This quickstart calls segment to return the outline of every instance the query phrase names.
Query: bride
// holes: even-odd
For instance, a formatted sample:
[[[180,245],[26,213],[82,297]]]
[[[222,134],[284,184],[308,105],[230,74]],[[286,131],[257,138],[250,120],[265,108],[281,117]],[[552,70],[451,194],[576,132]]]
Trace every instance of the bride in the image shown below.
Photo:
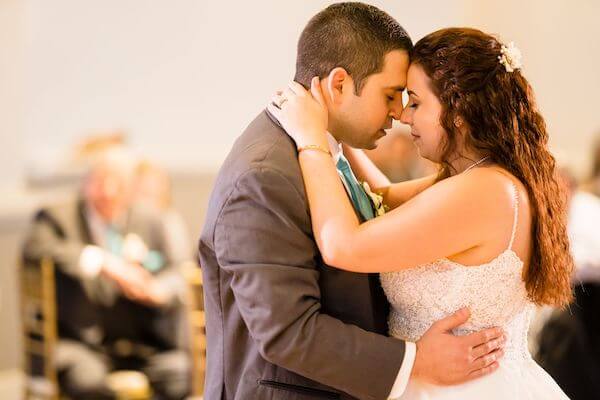
[[[403,399],[567,399],[558,386],[532,359],[527,349],[528,323],[535,305],[563,306],[571,299],[569,279],[573,264],[570,254],[565,227],[565,205],[554,175],[555,163],[547,148],[548,136],[543,118],[536,109],[532,89],[520,71],[520,53],[513,45],[505,46],[489,35],[475,29],[451,28],[429,34],[417,43],[411,55],[407,89],[409,101],[399,118],[408,125],[421,156],[442,165],[437,178],[390,185],[360,150],[345,149],[356,173],[379,192],[390,212],[360,225],[327,149],[327,109],[319,78],[312,79],[311,94],[294,81],[276,99],[268,108],[296,142],[310,208],[315,236],[325,262],[340,269],[364,273],[379,272],[384,289],[393,309],[389,317],[390,335],[416,342],[434,322],[465,306],[471,310],[471,319],[453,333],[462,335],[492,326],[501,326],[507,334],[505,355],[496,371],[487,376],[455,386],[444,386],[421,380],[417,371],[413,373]]]

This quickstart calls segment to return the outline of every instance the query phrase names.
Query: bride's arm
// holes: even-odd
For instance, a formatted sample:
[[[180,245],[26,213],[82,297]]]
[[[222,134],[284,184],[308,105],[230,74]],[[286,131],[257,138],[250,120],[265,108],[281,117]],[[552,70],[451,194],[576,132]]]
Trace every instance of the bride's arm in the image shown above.
[[[359,180],[366,181],[373,190],[383,196],[385,204],[391,209],[398,207],[435,183],[438,174],[434,174],[421,178],[392,184],[389,180],[369,158],[363,150],[357,149],[344,145],[344,154],[350,163],[354,173]]]
[[[306,150],[299,153],[299,160],[304,180],[316,240],[326,263],[341,269],[358,272],[390,272],[412,267],[467,250],[480,244],[483,239],[478,226],[480,221],[485,221],[495,203],[481,198],[480,194],[487,196],[493,195],[483,180],[482,186],[470,185],[464,177],[457,177],[443,181],[418,195],[404,205],[382,216],[360,225],[342,184],[331,157],[323,151]],[[301,87],[293,84],[287,93],[288,99],[282,110],[270,106],[269,110],[275,115],[300,147],[311,145],[326,149],[327,111],[319,89],[312,88],[317,101]]]
[[[472,221],[481,220],[480,215],[486,211],[478,207],[480,199],[464,183],[464,179],[457,179],[451,184],[443,182],[422,193],[404,205],[382,216],[360,225],[330,157],[323,153],[312,151],[302,151],[299,158],[308,198],[315,237],[325,262],[340,269],[357,272],[390,272],[413,267],[464,251],[481,243],[482,239]]]

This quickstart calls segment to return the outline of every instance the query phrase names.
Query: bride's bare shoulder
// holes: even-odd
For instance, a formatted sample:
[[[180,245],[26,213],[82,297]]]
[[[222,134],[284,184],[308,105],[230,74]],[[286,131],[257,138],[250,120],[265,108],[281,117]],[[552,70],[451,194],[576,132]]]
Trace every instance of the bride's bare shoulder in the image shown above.
[[[505,208],[501,205],[504,205],[511,208],[514,201],[514,188],[516,185],[519,197],[525,201],[527,200],[527,192],[522,182],[521,182],[509,172],[499,167],[492,166],[488,167],[476,168],[466,173],[456,175],[443,180],[432,186],[429,195],[439,198],[446,198],[449,196],[460,199],[463,203],[472,205],[476,204],[480,207],[489,207],[490,209]]]
[[[456,175],[456,181],[463,187],[465,192],[478,198],[496,205],[506,204],[512,206],[514,202],[515,192],[515,187],[520,203],[528,203],[528,195],[526,187],[520,180],[507,170],[497,166],[491,166],[474,169],[464,174]]]

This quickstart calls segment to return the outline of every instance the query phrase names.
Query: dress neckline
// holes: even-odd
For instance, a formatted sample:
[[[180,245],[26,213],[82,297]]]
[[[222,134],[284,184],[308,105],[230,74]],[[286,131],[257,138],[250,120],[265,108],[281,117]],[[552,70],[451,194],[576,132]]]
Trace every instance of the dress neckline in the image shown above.
[[[441,262],[451,264],[456,267],[470,269],[476,269],[484,267],[495,264],[497,262],[502,258],[507,256],[511,256],[517,261],[519,266],[525,265],[522,259],[511,249],[507,249],[501,253],[491,260],[485,263],[476,265],[467,265],[456,262],[451,260],[447,258],[442,258],[432,264],[440,263]]]

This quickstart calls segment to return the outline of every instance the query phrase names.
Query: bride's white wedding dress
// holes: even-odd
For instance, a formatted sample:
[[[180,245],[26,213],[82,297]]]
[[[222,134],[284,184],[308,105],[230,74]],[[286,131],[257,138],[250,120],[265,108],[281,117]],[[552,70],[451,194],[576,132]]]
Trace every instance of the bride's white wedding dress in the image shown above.
[[[382,285],[392,307],[389,319],[390,335],[410,341],[417,341],[433,323],[466,306],[471,312],[470,320],[453,333],[463,335],[494,326],[502,327],[507,335],[504,357],[499,361],[500,367],[491,374],[460,385],[450,386],[436,386],[414,380],[410,381],[401,400],[443,400],[458,399],[462,400],[569,399],[551,378],[532,358],[527,347],[527,335],[530,319],[535,308],[528,298],[522,276],[523,262],[512,249],[518,218],[518,198],[515,186],[515,209],[512,235],[507,249],[493,260],[483,265],[467,266],[445,259],[411,269],[390,273],[381,274]]]

